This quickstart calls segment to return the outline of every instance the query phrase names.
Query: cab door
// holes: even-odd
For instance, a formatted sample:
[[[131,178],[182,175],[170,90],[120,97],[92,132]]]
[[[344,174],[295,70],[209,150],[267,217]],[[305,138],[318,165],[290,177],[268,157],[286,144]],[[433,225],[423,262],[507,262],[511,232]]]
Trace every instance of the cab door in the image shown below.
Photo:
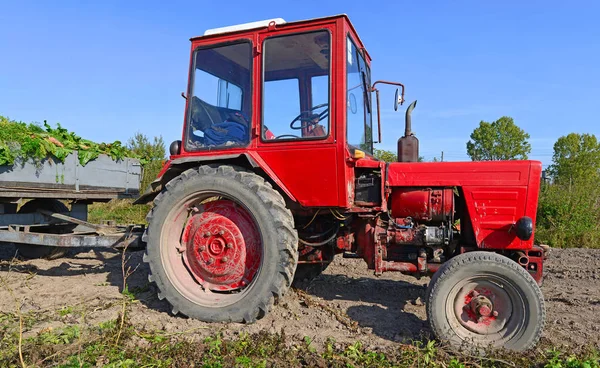
[[[262,107],[256,132],[259,136],[256,152],[268,167],[303,207],[338,206],[338,174],[335,130],[333,124],[335,118],[332,64],[336,45],[333,41],[333,28],[335,23],[310,26],[304,26],[300,29],[268,30],[259,35],[260,67],[259,106]]]

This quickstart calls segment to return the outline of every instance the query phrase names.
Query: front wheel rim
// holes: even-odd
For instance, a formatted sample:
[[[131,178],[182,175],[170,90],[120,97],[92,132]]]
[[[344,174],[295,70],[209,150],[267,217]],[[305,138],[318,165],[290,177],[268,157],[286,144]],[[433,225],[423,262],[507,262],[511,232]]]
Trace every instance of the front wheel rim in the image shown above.
[[[479,275],[466,278],[452,288],[447,298],[446,307],[447,320],[451,328],[460,339],[478,345],[486,345],[501,346],[521,333],[526,328],[529,317],[529,312],[526,307],[525,297],[518,287],[501,275],[491,274],[487,275]]]
[[[247,207],[238,201],[226,197],[221,193],[213,192],[192,194],[182,201],[169,212],[163,225],[160,248],[162,262],[168,279],[178,292],[188,300],[198,305],[209,307],[222,307],[235,303],[244,297],[252,287],[259,273],[263,255],[262,240],[257,222]]]

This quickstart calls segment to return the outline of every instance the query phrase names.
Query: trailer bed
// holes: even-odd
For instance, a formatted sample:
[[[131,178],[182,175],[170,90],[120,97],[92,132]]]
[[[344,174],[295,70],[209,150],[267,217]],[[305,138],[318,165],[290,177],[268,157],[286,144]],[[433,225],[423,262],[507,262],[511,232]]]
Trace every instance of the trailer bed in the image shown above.
[[[31,160],[17,160],[13,166],[0,166],[0,198],[4,199],[27,198],[44,198],[103,201],[118,198],[133,198],[138,196],[140,191],[140,181],[142,174],[142,168],[139,160],[128,158],[117,161],[106,155],[102,155],[82,166],[79,161],[78,152],[73,152],[62,162],[48,158],[38,162]]]

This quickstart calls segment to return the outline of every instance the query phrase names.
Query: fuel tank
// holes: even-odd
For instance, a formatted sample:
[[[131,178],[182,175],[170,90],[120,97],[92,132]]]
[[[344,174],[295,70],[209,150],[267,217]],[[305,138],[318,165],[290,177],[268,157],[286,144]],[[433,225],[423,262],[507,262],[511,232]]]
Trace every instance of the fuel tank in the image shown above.
[[[405,218],[409,217],[418,222],[441,222],[451,218],[454,210],[454,194],[452,189],[418,188],[411,188],[401,187],[399,188],[393,188],[391,198],[391,213],[393,218]]]

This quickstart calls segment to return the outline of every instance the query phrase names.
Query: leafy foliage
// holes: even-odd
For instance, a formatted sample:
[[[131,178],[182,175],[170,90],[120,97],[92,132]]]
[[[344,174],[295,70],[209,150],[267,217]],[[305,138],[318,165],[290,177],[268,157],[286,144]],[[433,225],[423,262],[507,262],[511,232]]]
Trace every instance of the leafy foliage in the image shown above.
[[[548,171],[555,181],[566,182],[588,178],[591,178],[596,180],[600,179],[600,143],[594,134],[584,134],[572,133],[565,136],[560,137],[554,145],[553,164],[550,166]]]
[[[373,154],[374,157],[382,161],[389,162],[395,162],[397,161],[397,157],[396,153],[388,150],[376,149],[374,149]]]
[[[542,185],[538,209],[538,217],[536,238],[538,242],[547,244],[557,247],[600,247],[600,144],[594,135],[572,133],[558,139],[554,146],[553,164],[548,168],[552,181]]]
[[[531,146],[528,142],[530,135],[517,126],[511,117],[504,116],[492,123],[481,121],[478,128],[476,128],[470,136],[471,140],[467,141],[467,153],[473,161],[509,160],[520,159],[526,159],[531,150]]]
[[[144,191],[157,176],[162,168],[165,158],[165,145],[162,136],[154,137],[152,143],[147,136],[139,132],[137,132],[133,137],[128,140],[127,148],[138,157],[142,157],[145,159],[143,175],[141,185],[141,190]]]
[[[45,121],[43,127],[36,124],[28,124],[11,120],[0,115],[0,165],[14,165],[16,158],[39,161],[51,156],[63,162],[70,153],[78,150],[80,163],[83,165],[103,154],[109,155],[114,160],[120,160],[126,157],[140,158],[143,163],[144,157],[136,155],[125,147],[118,141],[111,143],[96,143],[82,138],[64,128],[59,123],[55,129]]]
[[[538,209],[538,216],[536,232],[536,241],[556,247],[586,247],[595,248],[600,246],[600,187],[596,181],[579,179],[571,183],[542,183]]]
[[[393,162],[397,162],[397,155],[395,152],[387,150],[379,149],[374,149],[373,156],[378,159],[382,161],[390,163]],[[419,156],[418,158],[418,162],[424,162],[425,160],[423,156]]]

